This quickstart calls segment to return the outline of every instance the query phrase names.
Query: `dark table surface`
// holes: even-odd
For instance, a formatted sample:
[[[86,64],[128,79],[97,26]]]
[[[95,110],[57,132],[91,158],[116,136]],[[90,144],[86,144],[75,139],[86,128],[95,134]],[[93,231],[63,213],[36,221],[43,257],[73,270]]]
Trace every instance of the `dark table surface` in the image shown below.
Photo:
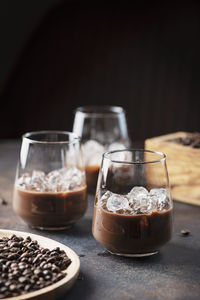
[[[175,202],[174,219],[174,231],[172,240],[166,245],[161,250],[157,255],[146,258],[125,258],[113,256],[105,251],[101,245],[96,242],[92,235],[91,231],[93,207],[93,198],[89,196],[88,203],[89,203],[86,215],[76,224],[70,230],[59,232],[47,232],[34,230],[28,227],[12,210],[12,192],[15,174],[15,170],[20,146],[19,142],[15,141],[2,141],[0,144],[0,196],[4,198],[8,203],[7,205],[0,205],[0,228],[25,231],[42,235],[56,240],[70,247],[80,256],[81,268],[80,274],[78,279],[70,291],[61,299],[85,299],[90,300],[107,299],[111,300],[143,299],[200,299],[200,207]],[[180,235],[180,229],[186,228],[192,231],[190,235],[184,237]]]

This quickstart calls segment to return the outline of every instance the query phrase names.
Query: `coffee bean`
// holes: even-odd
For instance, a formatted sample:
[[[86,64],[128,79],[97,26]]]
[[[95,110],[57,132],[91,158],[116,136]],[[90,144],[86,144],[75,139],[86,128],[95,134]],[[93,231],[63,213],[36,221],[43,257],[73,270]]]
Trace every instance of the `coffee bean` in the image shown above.
[[[12,282],[9,280],[8,279],[5,283],[5,286],[9,288],[9,286],[10,286]]]
[[[8,257],[9,260],[14,260],[19,258],[19,255],[17,254],[12,254],[8,255]]]
[[[54,263],[56,261],[55,257],[52,257],[48,259],[47,262],[48,263]]]
[[[11,274],[13,274],[14,278],[18,279],[19,277],[20,275],[21,277],[21,272],[17,271],[15,271]]]
[[[43,261],[40,265],[41,268],[45,267],[43,266],[46,265],[46,261]]]
[[[2,266],[2,271],[4,272],[8,272],[9,267],[5,265]]]
[[[58,281],[64,278],[66,276],[62,273],[60,273],[57,277]]]
[[[50,256],[54,256],[58,255],[58,252],[56,251],[52,251],[50,254]]]
[[[16,248],[20,247],[20,244],[18,242],[14,242],[10,244],[10,247],[16,247]]]
[[[184,236],[186,236],[190,234],[190,231],[187,229],[182,229],[181,231],[181,235]]]
[[[43,273],[44,275],[48,275],[51,274],[49,270],[44,270]]]
[[[43,274],[41,270],[39,269],[35,269],[34,272],[35,275],[41,276]]]
[[[22,290],[24,289],[24,285],[22,284],[18,284],[17,287],[17,289]]]
[[[40,262],[42,255],[43,254],[39,254],[34,258],[33,262],[34,264]]]
[[[17,253],[18,255],[19,249],[20,248],[14,247],[10,249],[10,252]]]
[[[31,269],[27,269],[23,271],[22,275],[25,276],[26,276],[32,273]]]
[[[31,285],[29,284],[27,284],[24,289],[25,291],[29,291],[31,289]]]
[[[21,283],[26,283],[27,282],[27,278],[25,277],[19,277],[18,281]]]
[[[49,250],[45,248],[46,249],[42,249],[41,253],[44,254],[48,251],[49,251]]]
[[[49,281],[51,278],[51,276],[49,275],[47,275],[44,277],[46,281]]]
[[[11,284],[9,287],[9,290],[12,291],[16,291],[17,290],[17,286],[15,284]]]
[[[12,268],[18,267],[18,264],[16,263],[11,263],[10,266]]]
[[[55,265],[52,266],[52,271],[55,273],[59,273],[60,272],[60,268]]]
[[[8,203],[4,198],[0,197],[0,203],[1,205],[5,205],[5,207]]]
[[[30,237],[24,239],[13,234],[10,238],[4,237],[0,239],[0,299],[4,298],[17,296],[46,287],[60,280],[66,276],[66,273],[62,272],[71,262],[64,251],[59,248],[51,250],[40,247],[37,241],[32,241]]]
[[[4,273],[1,275],[3,279],[7,279],[8,277],[7,273]]]
[[[46,264],[42,267],[45,269],[51,269],[52,265],[53,264],[49,263],[47,264]]]

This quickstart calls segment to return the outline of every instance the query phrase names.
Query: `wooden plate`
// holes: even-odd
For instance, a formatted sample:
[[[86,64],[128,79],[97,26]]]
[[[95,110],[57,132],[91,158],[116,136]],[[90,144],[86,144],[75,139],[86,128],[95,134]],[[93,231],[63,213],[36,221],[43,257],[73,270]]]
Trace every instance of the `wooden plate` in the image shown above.
[[[30,236],[32,240],[37,240],[40,246],[45,248],[49,248],[51,250],[57,247],[60,247],[60,249],[65,251],[67,255],[72,261],[70,265],[67,269],[62,271],[67,273],[66,277],[59,281],[49,286],[36,291],[15,297],[5,298],[5,299],[9,300],[13,300],[36,299],[40,299],[44,300],[46,299],[51,300],[56,299],[65,293],[71,288],[73,284],[76,280],[78,276],[80,268],[80,261],[78,256],[73,250],[66,246],[54,240],[37,235],[25,232],[6,230],[0,230],[0,238],[4,237],[8,237],[13,234],[25,238],[28,236]]]

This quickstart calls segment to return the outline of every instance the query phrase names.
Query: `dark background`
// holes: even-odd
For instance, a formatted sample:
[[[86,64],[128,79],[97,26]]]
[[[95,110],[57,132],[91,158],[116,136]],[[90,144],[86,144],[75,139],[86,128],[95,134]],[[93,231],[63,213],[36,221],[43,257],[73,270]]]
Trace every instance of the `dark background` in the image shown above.
[[[53,129],[72,130],[73,111],[78,105],[99,104],[122,105],[127,111],[128,123],[132,139],[138,140],[180,130],[189,131],[200,131],[200,86],[199,82],[200,76],[200,5],[198,1],[151,2],[147,3],[143,1],[133,5],[121,1],[111,5],[108,1],[91,4],[86,2],[49,0],[37,1],[32,0],[16,1],[0,1],[0,35],[1,39],[0,56],[0,98],[1,102],[0,133],[0,138],[18,138],[23,133],[30,130]]]

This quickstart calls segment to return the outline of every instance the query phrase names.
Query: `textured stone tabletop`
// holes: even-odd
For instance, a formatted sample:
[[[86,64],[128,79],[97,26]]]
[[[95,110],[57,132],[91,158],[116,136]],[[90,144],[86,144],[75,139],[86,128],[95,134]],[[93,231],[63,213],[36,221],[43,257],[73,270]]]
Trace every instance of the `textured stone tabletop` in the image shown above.
[[[19,143],[14,141],[2,141],[0,144],[0,196],[7,201],[7,205],[0,205],[0,228],[25,231],[42,235],[56,240],[70,247],[80,256],[81,266],[81,270],[78,280],[69,292],[61,299],[79,299],[96,300],[101,299],[118,300],[139,299],[143,300],[150,299],[179,299],[183,300],[200,299],[200,207],[188,205],[180,203],[175,203],[174,222],[174,231],[172,240],[165,246],[161,250],[159,254],[148,258],[125,258],[113,256],[107,253],[100,244],[95,241],[91,232],[93,205],[94,198],[89,197],[88,202],[88,209],[86,215],[76,224],[71,229],[60,232],[51,232],[37,231],[30,228],[12,211],[12,192],[15,174],[15,170],[19,151]],[[180,236],[180,230],[185,228],[189,229],[191,234],[187,236]]]

